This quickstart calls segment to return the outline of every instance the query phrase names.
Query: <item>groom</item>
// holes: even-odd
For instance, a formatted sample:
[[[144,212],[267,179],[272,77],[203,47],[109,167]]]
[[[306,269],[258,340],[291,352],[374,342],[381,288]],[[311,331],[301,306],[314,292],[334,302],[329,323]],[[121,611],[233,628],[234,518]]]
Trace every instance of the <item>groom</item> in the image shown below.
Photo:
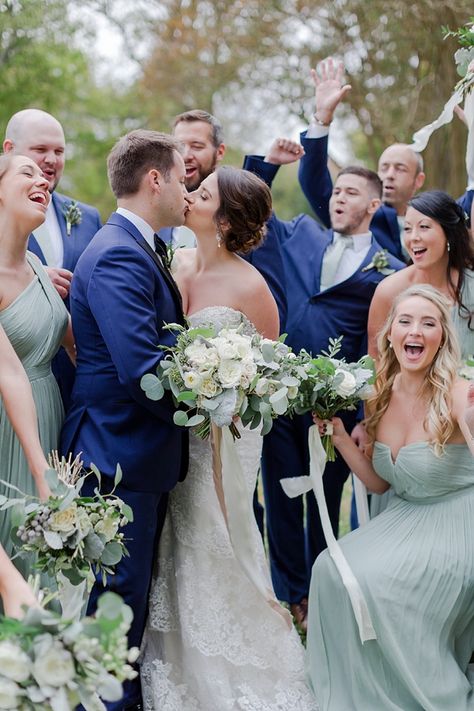
[[[162,326],[172,322],[185,323],[179,291],[160,254],[162,243],[154,236],[163,226],[183,224],[189,205],[185,183],[185,169],[178,143],[170,136],[149,130],[136,130],[120,138],[108,157],[108,178],[119,207],[87,247],[78,261],[71,288],[71,311],[77,350],[77,373],[70,406],[62,433],[62,452],[80,454],[86,470],[93,461],[102,473],[102,492],[111,491],[117,463],[121,465],[123,478],[115,493],[133,508],[134,520],[125,530],[126,543],[130,556],[122,560],[107,586],[122,596],[133,609],[134,617],[129,636],[129,645],[140,646],[146,618],[148,594],[157,543],[165,516],[167,493],[187,471],[187,434],[173,425],[173,405],[169,396],[157,402],[148,399],[140,386],[141,376],[154,371],[164,354],[159,345],[172,345],[175,337]],[[125,684],[125,698],[108,706],[109,710],[141,709],[140,679]],[[104,588],[98,579],[93,589],[88,612],[92,612]],[[85,494],[91,494],[98,481],[89,477],[84,486]]]

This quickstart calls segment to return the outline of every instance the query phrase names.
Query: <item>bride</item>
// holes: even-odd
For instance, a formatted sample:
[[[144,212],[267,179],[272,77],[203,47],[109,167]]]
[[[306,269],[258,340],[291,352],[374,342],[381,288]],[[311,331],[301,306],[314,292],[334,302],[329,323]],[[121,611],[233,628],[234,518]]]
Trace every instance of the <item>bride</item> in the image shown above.
[[[295,629],[274,597],[261,538],[252,515],[251,502],[260,461],[262,438],[257,431],[244,430],[236,444],[246,479],[248,498],[247,507],[254,569],[268,591],[268,596],[263,595],[241,566],[227,527],[227,509],[220,482],[213,465],[213,442],[191,435],[189,475],[171,493],[149,600],[149,616],[143,644],[141,671],[144,708],[148,710],[187,711],[313,711],[318,707],[304,679],[304,651]],[[258,246],[264,237],[264,226],[271,213],[271,197],[267,186],[253,174],[232,168],[220,168],[204,180],[193,195],[194,203],[185,224],[195,232],[198,246],[194,249],[180,249],[175,256],[175,276],[183,298],[183,306],[191,325],[242,326],[244,333],[259,332],[269,338],[277,338],[279,330],[277,307],[263,277],[236,253],[245,253]]]

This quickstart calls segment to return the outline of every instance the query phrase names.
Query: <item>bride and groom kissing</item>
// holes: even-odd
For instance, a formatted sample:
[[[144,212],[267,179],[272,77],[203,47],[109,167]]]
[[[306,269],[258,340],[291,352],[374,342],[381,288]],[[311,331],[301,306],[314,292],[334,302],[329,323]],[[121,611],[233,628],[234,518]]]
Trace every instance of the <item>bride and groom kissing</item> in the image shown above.
[[[304,680],[303,650],[297,634],[277,610],[276,600],[262,597],[235,558],[227,530],[225,504],[214,482],[212,443],[199,441],[174,425],[172,398],[151,401],[139,386],[143,374],[153,372],[174,338],[165,323],[185,323],[185,313],[193,324],[237,325],[275,339],[279,333],[278,308],[261,273],[239,256],[259,244],[272,208],[269,188],[252,173],[225,167],[208,176],[191,196],[186,191],[184,162],[176,139],[154,131],[135,130],[119,140],[108,157],[108,176],[118,207],[81,256],[76,268],[71,293],[71,310],[77,349],[77,371],[71,404],[62,433],[62,450],[74,454],[81,452],[86,468],[93,462],[103,474],[102,491],[112,487],[117,462],[124,472],[117,494],[132,508],[135,517],[126,532],[129,557],[122,560],[109,584],[135,612],[128,643],[142,646],[142,689],[138,679],[126,684],[124,699],[108,709],[157,709],[297,708],[303,711],[318,708]],[[174,256],[174,279],[168,268],[165,245],[156,234],[163,228],[185,223],[196,233],[197,249],[182,249]],[[253,432],[245,436],[239,446],[251,499],[260,456],[261,437]],[[272,591],[261,539],[253,521],[252,556]],[[103,588],[97,581],[88,605],[91,612]]]

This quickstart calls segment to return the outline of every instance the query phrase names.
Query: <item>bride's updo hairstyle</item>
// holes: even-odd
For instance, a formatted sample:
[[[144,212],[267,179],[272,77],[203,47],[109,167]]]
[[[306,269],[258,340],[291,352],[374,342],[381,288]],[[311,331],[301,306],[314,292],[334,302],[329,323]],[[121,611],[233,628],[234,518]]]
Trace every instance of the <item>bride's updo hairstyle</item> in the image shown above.
[[[272,205],[270,188],[260,178],[251,172],[226,166],[218,168],[216,172],[220,204],[214,216],[220,237],[229,251],[246,254],[261,244],[266,232],[265,224],[271,215]]]
[[[378,346],[380,357],[378,364],[374,396],[367,401],[369,415],[365,423],[370,443],[374,442],[377,425],[388,407],[395,378],[400,371],[400,366],[393,349],[390,344],[389,337],[399,304],[411,297],[421,297],[435,306],[439,312],[442,335],[441,345],[430,366],[420,396],[428,403],[428,409],[424,424],[425,430],[430,436],[430,441],[437,456],[442,454],[446,443],[454,431],[454,422],[451,411],[452,407],[451,395],[460,362],[460,351],[457,338],[451,320],[450,311],[451,305],[443,294],[429,284],[410,286],[396,297],[386,321],[378,336]]]

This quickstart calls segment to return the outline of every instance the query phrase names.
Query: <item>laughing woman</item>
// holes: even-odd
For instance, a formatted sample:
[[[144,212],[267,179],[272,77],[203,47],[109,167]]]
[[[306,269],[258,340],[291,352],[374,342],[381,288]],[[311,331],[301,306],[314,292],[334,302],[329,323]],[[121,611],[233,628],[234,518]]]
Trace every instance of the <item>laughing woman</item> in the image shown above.
[[[49,201],[48,182],[36,164],[25,156],[0,156],[0,323],[23,366],[30,381],[37,412],[41,446],[46,453],[58,447],[59,433],[63,417],[62,403],[56,381],[51,372],[51,361],[62,342],[71,350],[72,339],[68,327],[68,313],[62,301],[36,257],[26,252],[29,234],[43,222]],[[26,456],[7,416],[5,403],[0,400],[0,478],[14,485],[27,494],[45,496],[47,489],[43,475]],[[8,553],[13,552],[10,537],[10,517],[6,515],[0,519],[0,541]],[[28,562],[22,560],[17,567],[24,573],[28,573]]]
[[[474,354],[474,247],[467,228],[467,216],[459,205],[446,193],[435,190],[419,194],[409,202],[404,225],[405,244],[413,264],[383,280],[376,289],[371,305],[368,322],[369,351],[375,358],[377,354],[376,341],[377,335],[384,323],[394,299],[405,289],[416,284],[430,284],[443,293],[451,303],[451,315],[460,344],[462,359]]]
[[[381,711],[437,711],[474,709],[474,692],[467,671],[474,644],[474,542],[471,529],[474,516],[474,444],[465,417],[472,404],[468,397],[469,382],[457,378],[458,345],[450,320],[448,299],[428,285],[413,286],[398,296],[378,340],[380,359],[375,395],[369,405],[367,428],[370,444],[367,457],[350,438],[339,418],[334,418],[334,444],[353,471],[371,491],[384,492],[391,484],[395,493],[386,510],[366,525],[342,539],[340,544],[365,597],[377,638],[361,643],[351,603],[331,558],[324,551],[314,564],[310,595],[308,635],[308,671],[323,711]],[[318,421],[321,432],[326,424]]]

